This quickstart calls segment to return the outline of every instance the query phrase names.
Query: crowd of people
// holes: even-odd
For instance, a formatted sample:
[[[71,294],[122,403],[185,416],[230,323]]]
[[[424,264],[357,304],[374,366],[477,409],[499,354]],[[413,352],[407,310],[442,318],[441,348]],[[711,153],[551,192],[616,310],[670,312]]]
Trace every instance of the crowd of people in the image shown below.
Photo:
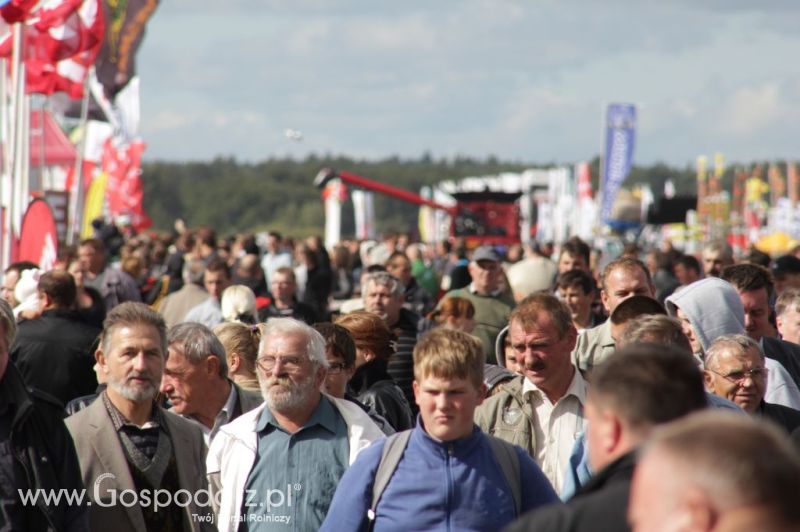
[[[755,250],[739,258],[725,242],[710,242],[697,257],[665,244],[658,249],[625,248],[620,257],[606,257],[576,237],[564,242],[469,249],[460,241],[419,244],[402,234],[389,234],[379,241],[344,241],[327,250],[318,237],[295,241],[274,232],[221,239],[209,228],[177,224],[174,234],[131,234],[97,223],[98,235],[62,252],[51,271],[21,261],[5,268],[0,301],[0,530],[197,531],[329,530],[756,531],[800,531],[800,315],[800,249],[774,258]]]

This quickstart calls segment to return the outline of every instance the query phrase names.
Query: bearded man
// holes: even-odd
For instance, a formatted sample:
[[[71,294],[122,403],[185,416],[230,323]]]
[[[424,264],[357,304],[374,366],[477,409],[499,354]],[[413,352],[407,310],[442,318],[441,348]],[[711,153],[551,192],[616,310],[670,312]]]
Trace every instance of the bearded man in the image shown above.
[[[300,321],[290,318],[272,318],[263,328],[257,361],[257,374],[265,403],[221,428],[212,442],[207,461],[207,469],[218,507],[216,524],[220,531],[262,530],[280,524],[283,530],[316,530],[321,526],[340,478],[362,449],[384,434],[357,404],[321,393],[320,388],[325,380],[328,364],[325,354],[325,340],[315,329]]]
[[[207,497],[184,497],[183,493],[195,494],[206,489],[204,478],[205,445],[200,429],[190,422],[159,407],[155,401],[163,371],[167,349],[166,324],[160,315],[142,303],[125,302],[115,307],[107,316],[95,358],[100,372],[109,385],[92,404],[67,419],[66,424],[75,444],[84,484],[91,499],[89,527],[93,530],[112,530],[116,532],[160,530],[214,530]]]

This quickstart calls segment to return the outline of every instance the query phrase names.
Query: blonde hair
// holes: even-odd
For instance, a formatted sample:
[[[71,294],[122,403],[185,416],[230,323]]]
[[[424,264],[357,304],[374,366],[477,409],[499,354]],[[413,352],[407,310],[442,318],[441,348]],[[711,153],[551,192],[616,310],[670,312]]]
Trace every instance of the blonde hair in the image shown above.
[[[257,322],[256,314],[257,310],[255,294],[249,287],[242,285],[232,285],[225,289],[222,294],[220,304],[222,317],[226,321],[253,324]]]
[[[256,360],[258,352],[258,346],[260,339],[260,330],[258,326],[250,326],[237,322],[227,322],[216,325],[213,331],[225,349],[226,357],[230,357],[233,352],[237,353],[240,358],[242,368],[246,373],[256,375]]]
[[[484,379],[485,356],[481,342],[477,338],[461,331],[452,329],[438,328],[427,333],[418,341],[413,351],[414,375],[417,381],[432,376],[437,378],[448,379],[458,378],[468,380],[478,388],[482,386]]]

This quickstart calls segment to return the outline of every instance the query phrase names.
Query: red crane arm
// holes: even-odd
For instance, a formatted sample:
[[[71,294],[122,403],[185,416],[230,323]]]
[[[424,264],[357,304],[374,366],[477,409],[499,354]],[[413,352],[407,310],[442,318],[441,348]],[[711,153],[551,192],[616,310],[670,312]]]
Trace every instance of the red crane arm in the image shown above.
[[[457,214],[457,208],[443,205],[424,198],[419,195],[412,192],[372,180],[347,171],[337,171],[327,168],[320,171],[314,181],[315,185],[319,188],[323,188],[330,180],[337,178],[355,187],[372,191],[392,197],[399,200],[418,205],[422,205],[446,211],[452,215]]]

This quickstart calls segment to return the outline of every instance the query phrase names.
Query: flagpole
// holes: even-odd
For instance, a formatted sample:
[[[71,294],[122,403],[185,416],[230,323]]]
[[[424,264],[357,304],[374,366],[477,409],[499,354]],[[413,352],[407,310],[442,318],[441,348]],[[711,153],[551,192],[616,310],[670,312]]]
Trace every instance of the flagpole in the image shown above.
[[[18,191],[21,174],[18,169],[21,158],[20,153],[23,103],[21,96],[24,92],[24,64],[22,60],[24,40],[24,24],[18,22],[13,25],[12,74],[12,87],[10,103],[11,113],[9,124],[9,143],[7,163],[11,184],[8,202],[8,220],[6,228],[8,236],[3,249],[5,264],[9,264],[13,260],[12,253],[13,241],[19,229],[20,208],[18,202]]]
[[[81,105],[81,110],[79,126],[81,134],[78,144],[74,172],[74,184],[73,186],[75,193],[70,195],[69,224],[68,222],[67,244],[72,246],[83,225],[83,198],[84,194],[83,185],[83,177],[82,170],[87,142],[88,124],[88,112],[90,92],[89,89],[88,75],[84,82],[84,93]]]

